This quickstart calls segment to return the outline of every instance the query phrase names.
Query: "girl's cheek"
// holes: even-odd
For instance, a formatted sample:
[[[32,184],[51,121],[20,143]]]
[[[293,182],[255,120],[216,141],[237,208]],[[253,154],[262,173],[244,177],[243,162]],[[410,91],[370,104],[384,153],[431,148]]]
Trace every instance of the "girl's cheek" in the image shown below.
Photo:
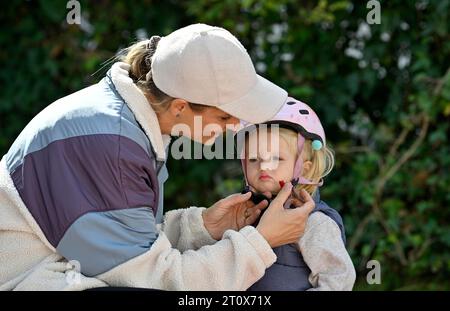
[[[253,178],[253,177],[255,174],[255,170],[252,165],[247,163],[247,175],[249,179]]]
[[[252,175],[253,179],[257,178],[258,172],[257,170],[253,170],[252,173]]]

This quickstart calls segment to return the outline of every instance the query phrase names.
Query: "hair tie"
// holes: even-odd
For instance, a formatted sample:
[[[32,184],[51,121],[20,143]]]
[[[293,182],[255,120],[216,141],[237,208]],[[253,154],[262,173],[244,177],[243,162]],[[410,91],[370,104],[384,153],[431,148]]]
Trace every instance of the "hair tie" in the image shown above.
[[[149,50],[151,48],[151,44],[152,40],[150,39],[148,39],[146,45],[145,45],[147,50]]]
[[[145,62],[148,68],[150,68],[146,75],[146,81],[150,80],[152,76],[151,65],[151,61],[152,57],[156,50],[158,44],[161,38],[160,36],[155,35],[148,39],[145,45],[146,51],[149,55],[145,57]]]
[[[154,48],[156,48],[156,46],[161,38],[160,36],[155,35],[153,36],[149,39],[147,40],[146,47],[148,49],[152,49],[152,45],[154,45],[153,49]]]

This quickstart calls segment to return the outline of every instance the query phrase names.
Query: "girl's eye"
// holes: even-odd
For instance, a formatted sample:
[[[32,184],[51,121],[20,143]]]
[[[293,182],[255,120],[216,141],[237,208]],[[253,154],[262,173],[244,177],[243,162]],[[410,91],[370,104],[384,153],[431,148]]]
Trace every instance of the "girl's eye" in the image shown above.
[[[250,157],[249,162],[255,162],[258,160],[255,158],[251,158]]]
[[[232,117],[228,116],[226,117],[221,117],[219,118],[223,121],[227,121]]]

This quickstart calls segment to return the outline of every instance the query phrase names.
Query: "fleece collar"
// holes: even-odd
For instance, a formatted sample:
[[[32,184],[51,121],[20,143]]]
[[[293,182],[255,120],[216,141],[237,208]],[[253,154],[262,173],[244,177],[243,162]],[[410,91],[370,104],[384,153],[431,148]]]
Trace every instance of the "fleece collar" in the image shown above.
[[[119,94],[133,113],[137,121],[143,129],[149,140],[156,154],[157,160],[162,161],[166,161],[166,148],[170,141],[170,135],[162,135],[157,116],[147,99],[141,90],[137,87],[129,76],[129,72],[130,65],[123,62],[117,62],[111,66],[111,80]]]

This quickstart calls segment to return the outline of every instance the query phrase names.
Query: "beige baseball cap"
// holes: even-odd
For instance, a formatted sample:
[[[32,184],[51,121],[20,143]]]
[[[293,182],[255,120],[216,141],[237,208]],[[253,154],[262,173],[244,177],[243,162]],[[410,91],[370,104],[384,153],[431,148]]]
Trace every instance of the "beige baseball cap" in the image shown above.
[[[257,74],[249,55],[238,39],[225,29],[204,24],[193,24],[177,30],[162,38],[159,42],[155,53],[152,59],[152,74],[155,85],[162,91],[170,96],[183,99],[189,102],[216,107],[242,120],[253,123],[259,123],[267,121],[277,113],[283,105],[287,97],[287,92],[273,83]]]

